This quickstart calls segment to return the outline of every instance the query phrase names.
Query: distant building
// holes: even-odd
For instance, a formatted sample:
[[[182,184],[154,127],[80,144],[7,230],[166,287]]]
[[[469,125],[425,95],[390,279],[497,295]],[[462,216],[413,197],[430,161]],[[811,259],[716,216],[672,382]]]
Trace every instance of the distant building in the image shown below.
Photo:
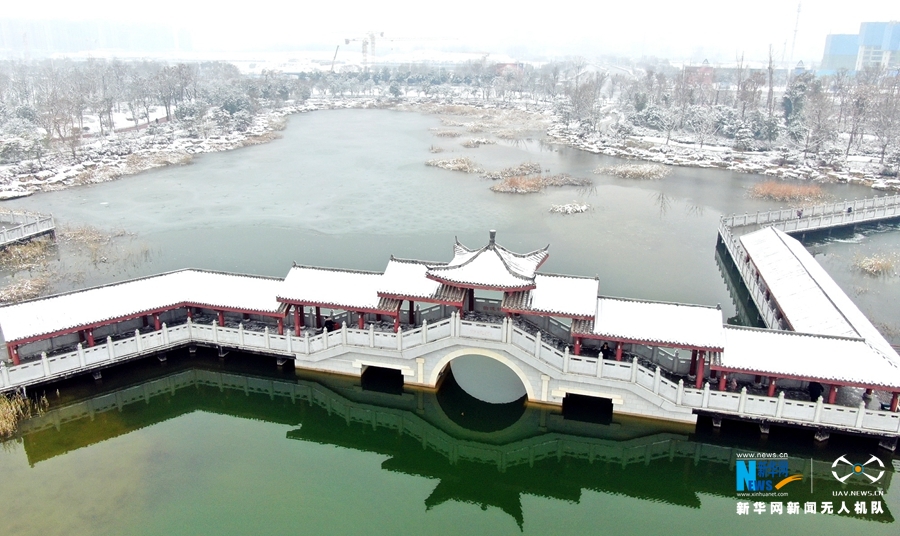
[[[825,71],[837,71],[841,69],[845,69],[849,71],[855,71],[859,46],[858,42],[860,37],[856,34],[833,34],[827,36],[823,60],[820,68]]]
[[[684,66],[683,69],[686,82],[693,85],[711,85],[715,79],[715,72],[713,68],[707,60],[704,60],[700,66]]]
[[[865,22],[860,24],[860,30],[858,34],[832,34],[827,36],[821,69],[825,72],[834,72],[840,69],[845,69],[849,71],[859,71],[869,68],[900,69],[900,22]]]

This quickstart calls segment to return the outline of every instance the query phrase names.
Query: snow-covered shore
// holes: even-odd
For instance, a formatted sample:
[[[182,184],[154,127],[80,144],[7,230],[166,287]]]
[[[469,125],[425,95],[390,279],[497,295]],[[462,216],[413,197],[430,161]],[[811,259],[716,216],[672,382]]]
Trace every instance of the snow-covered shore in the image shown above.
[[[801,151],[776,151],[740,152],[728,147],[706,145],[702,149],[696,144],[674,141],[665,144],[665,139],[651,136],[633,136],[622,139],[616,139],[604,136],[584,136],[571,132],[562,125],[557,123],[548,129],[548,135],[553,141],[597,154],[669,165],[705,168],[715,168],[739,172],[760,174],[785,179],[795,179],[815,181],[847,182],[868,185],[875,189],[900,191],[900,179],[885,177],[879,174],[880,165],[866,158],[853,158],[840,169],[828,166],[816,165],[813,159],[804,159]]]
[[[130,130],[99,138],[85,138],[77,149],[79,157],[74,162],[71,154],[62,150],[48,154],[39,160],[27,160],[12,164],[0,166],[0,200],[27,196],[36,192],[59,190],[74,186],[108,181],[162,166],[188,164],[196,154],[224,151],[267,142],[280,137],[277,131],[284,128],[286,115],[321,109],[322,104],[307,103],[300,105],[288,104],[278,108],[263,111],[254,116],[247,130],[203,137],[192,136],[184,124],[178,122],[151,124],[139,130]]]

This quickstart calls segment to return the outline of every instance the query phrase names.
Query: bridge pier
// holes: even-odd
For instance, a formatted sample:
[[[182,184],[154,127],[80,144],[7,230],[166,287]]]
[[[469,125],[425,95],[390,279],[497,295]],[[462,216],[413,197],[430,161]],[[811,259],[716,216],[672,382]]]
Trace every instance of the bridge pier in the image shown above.
[[[895,453],[897,446],[898,442],[898,438],[896,437],[890,437],[882,438],[879,443],[879,447],[890,451]]]

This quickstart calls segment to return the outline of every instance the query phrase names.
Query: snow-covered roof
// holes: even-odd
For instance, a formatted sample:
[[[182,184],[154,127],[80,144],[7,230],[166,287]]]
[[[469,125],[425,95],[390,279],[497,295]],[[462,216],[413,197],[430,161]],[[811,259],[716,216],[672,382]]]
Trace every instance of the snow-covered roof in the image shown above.
[[[539,273],[534,276],[535,285],[534,289],[509,293],[504,296],[502,310],[512,312],[554,316],[563,316],[577,318],[594,318],[596,311],[599,282],[596,278],[590,278],[552,274],[543,274]]]
[[[534,288],[534,276],[537,269],[549,256],[548,247],[525,254],[514,253],[495,243],[495,231],[491,231],[489,244],[479,249],[469,249],[457,240],[454,247],[454,258],[447,264],[428,266],[427,277],[456,286],[494,290],[525,290]]]
[[[900,366],[862,339],[730,326],[724,326],[725,349],[711,364],[716,367],[762,375],[787,376],[806,379],[896,388],[900,387]]]
[[[403,298],[429,302],[462,304],[465,297],[465,289],[450,286],[427,277],[428,266],[437,266],[441,264],[425,261],[398,259],[392,256],[386,268],[378,289],[378,295],[384,297]]]
[[[194,305],[275,314],[285,307],[274,298],[281,283],[281,279],[188,269],[159,275],[37,299],[0,307],[0,328],[6,341],[24,340],[42,335],[102,324],[107,321],[180,306]]]
[[[382,298],[377,294],[382,281],[382,274],[377,272],[354,271],[302,266],[294,266],[289,272],[277,293],[277,297],[279,301],[312,305],[355,311],[373,311],[389,314],[396,314],[400,303],[398,299]]]
[[[741,237],[741,243],[778,305],[786,320],[794,331],[819,334],[852,337],[861,337],[887,357],[900,364],[900,358],[883,336],[804,247],[800,242],[779,230],[768,227]]]
[[[661,346],[681,346],[702,349],[719,350],[724,346],[723,332],[723,319],[720,309],[704,306],[603,297],[597,299],[597,310],[592,325],[590,321],[573,322],[573,333],[590,336],[594,338],[607,338],[614,340],[634,341]]]

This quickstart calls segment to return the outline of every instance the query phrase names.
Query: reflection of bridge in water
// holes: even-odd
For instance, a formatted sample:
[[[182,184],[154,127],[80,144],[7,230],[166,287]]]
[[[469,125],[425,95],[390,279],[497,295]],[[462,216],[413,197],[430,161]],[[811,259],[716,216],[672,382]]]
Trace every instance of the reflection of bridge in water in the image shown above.
[[[523,526],[522,494],[579,502],[584,490],[607,493],[691,508],[701,507],[701,494],[735,498],[735,464],[739,454],[753,451],[696,441],[676,427],[663,428],[617,417],[610,426],[569,420],[553,409],[528,407],[517,421],[504,429],[490,433],[467,430],[453,420],[433,392],[407,389],[396,395],[360,389],[359,382],[320,374],[306,379],[265,378],[198,368],[193,368],[58,408],[25,423],[22,430],[26,454],[32,465],[99,442],[196,411],[201,411],[297,426],[286,438],[337,446],[389,456],[382,464],[383,469],[440,481],[423,503],[429,509],[451,500],[500,508]],[[831,461],[798,457],[789,459],[790,473],[815,478],[817,497],[830,497],[833,489],[871,491],[871,486],[840,487],[831,475]],[[888,491],[894,470],[889,466],[878,487]],[[787,500],[810,500],[798,484]],[[887,523],[894,519],[887,509],[884,515],[858,517]]]
[[[784,260],[808,275],[820,268],[799,243],[770,227],[741,237],[740,245],[756,260],[753,268],[736,249],[737,241],[723,224],[724,239],[756,303],[776,304],[759,312],[770,331],[723,324],[720,308],[599,296],[599,279],[538,272],[548,255],[548,248],[517,254],[497,244],[492,230],[488,244],[473,250],[457,242],[449,263],[391,258],[382,273],[294,265],[283,279],[196,270],[183,270],[0,307],[0,335],[13,366],[0,365],[0,391],[30,387],[88,372],[99,376],[104,368],[186,347],[205,346],[273,356],[300,369],[359,376],[371,370],[389,370],[408,384],[435,388],[452,365],[462,368],[472,355],[508,374],[508,386],[523,390],[529,401],[560,405],[583,396],[616,406],[614,412],[695,424],[698,415],[757,422],[765,435],[771,424],[806,427],[823,440],[833,431],[882,438],[882,446],[894,450],[900,433],[900,357],[839,289],[822,294],[825,279],[806,277],[808,292],[789,304],[785,298],[797,295],[790,281],[779,278],[778,263]],[[459,385],[481,400],[507,402],[523,396],[520,391],[498,396],[500,381],[486,385],[468,381],[490,368],[485,364],[474,374],[458,374]],[[837,391],[884,391],[890,407],[837,399]],[[476,290],[502,293],[502,301],[476,296]],[[787,395],[810,387],[804,401]],[[791,312],[798,308],[815,313],[798,318]],[[811,395],[815,384],[826,391],[821,398]],[[779,255],[751,255],[776,249]]]

